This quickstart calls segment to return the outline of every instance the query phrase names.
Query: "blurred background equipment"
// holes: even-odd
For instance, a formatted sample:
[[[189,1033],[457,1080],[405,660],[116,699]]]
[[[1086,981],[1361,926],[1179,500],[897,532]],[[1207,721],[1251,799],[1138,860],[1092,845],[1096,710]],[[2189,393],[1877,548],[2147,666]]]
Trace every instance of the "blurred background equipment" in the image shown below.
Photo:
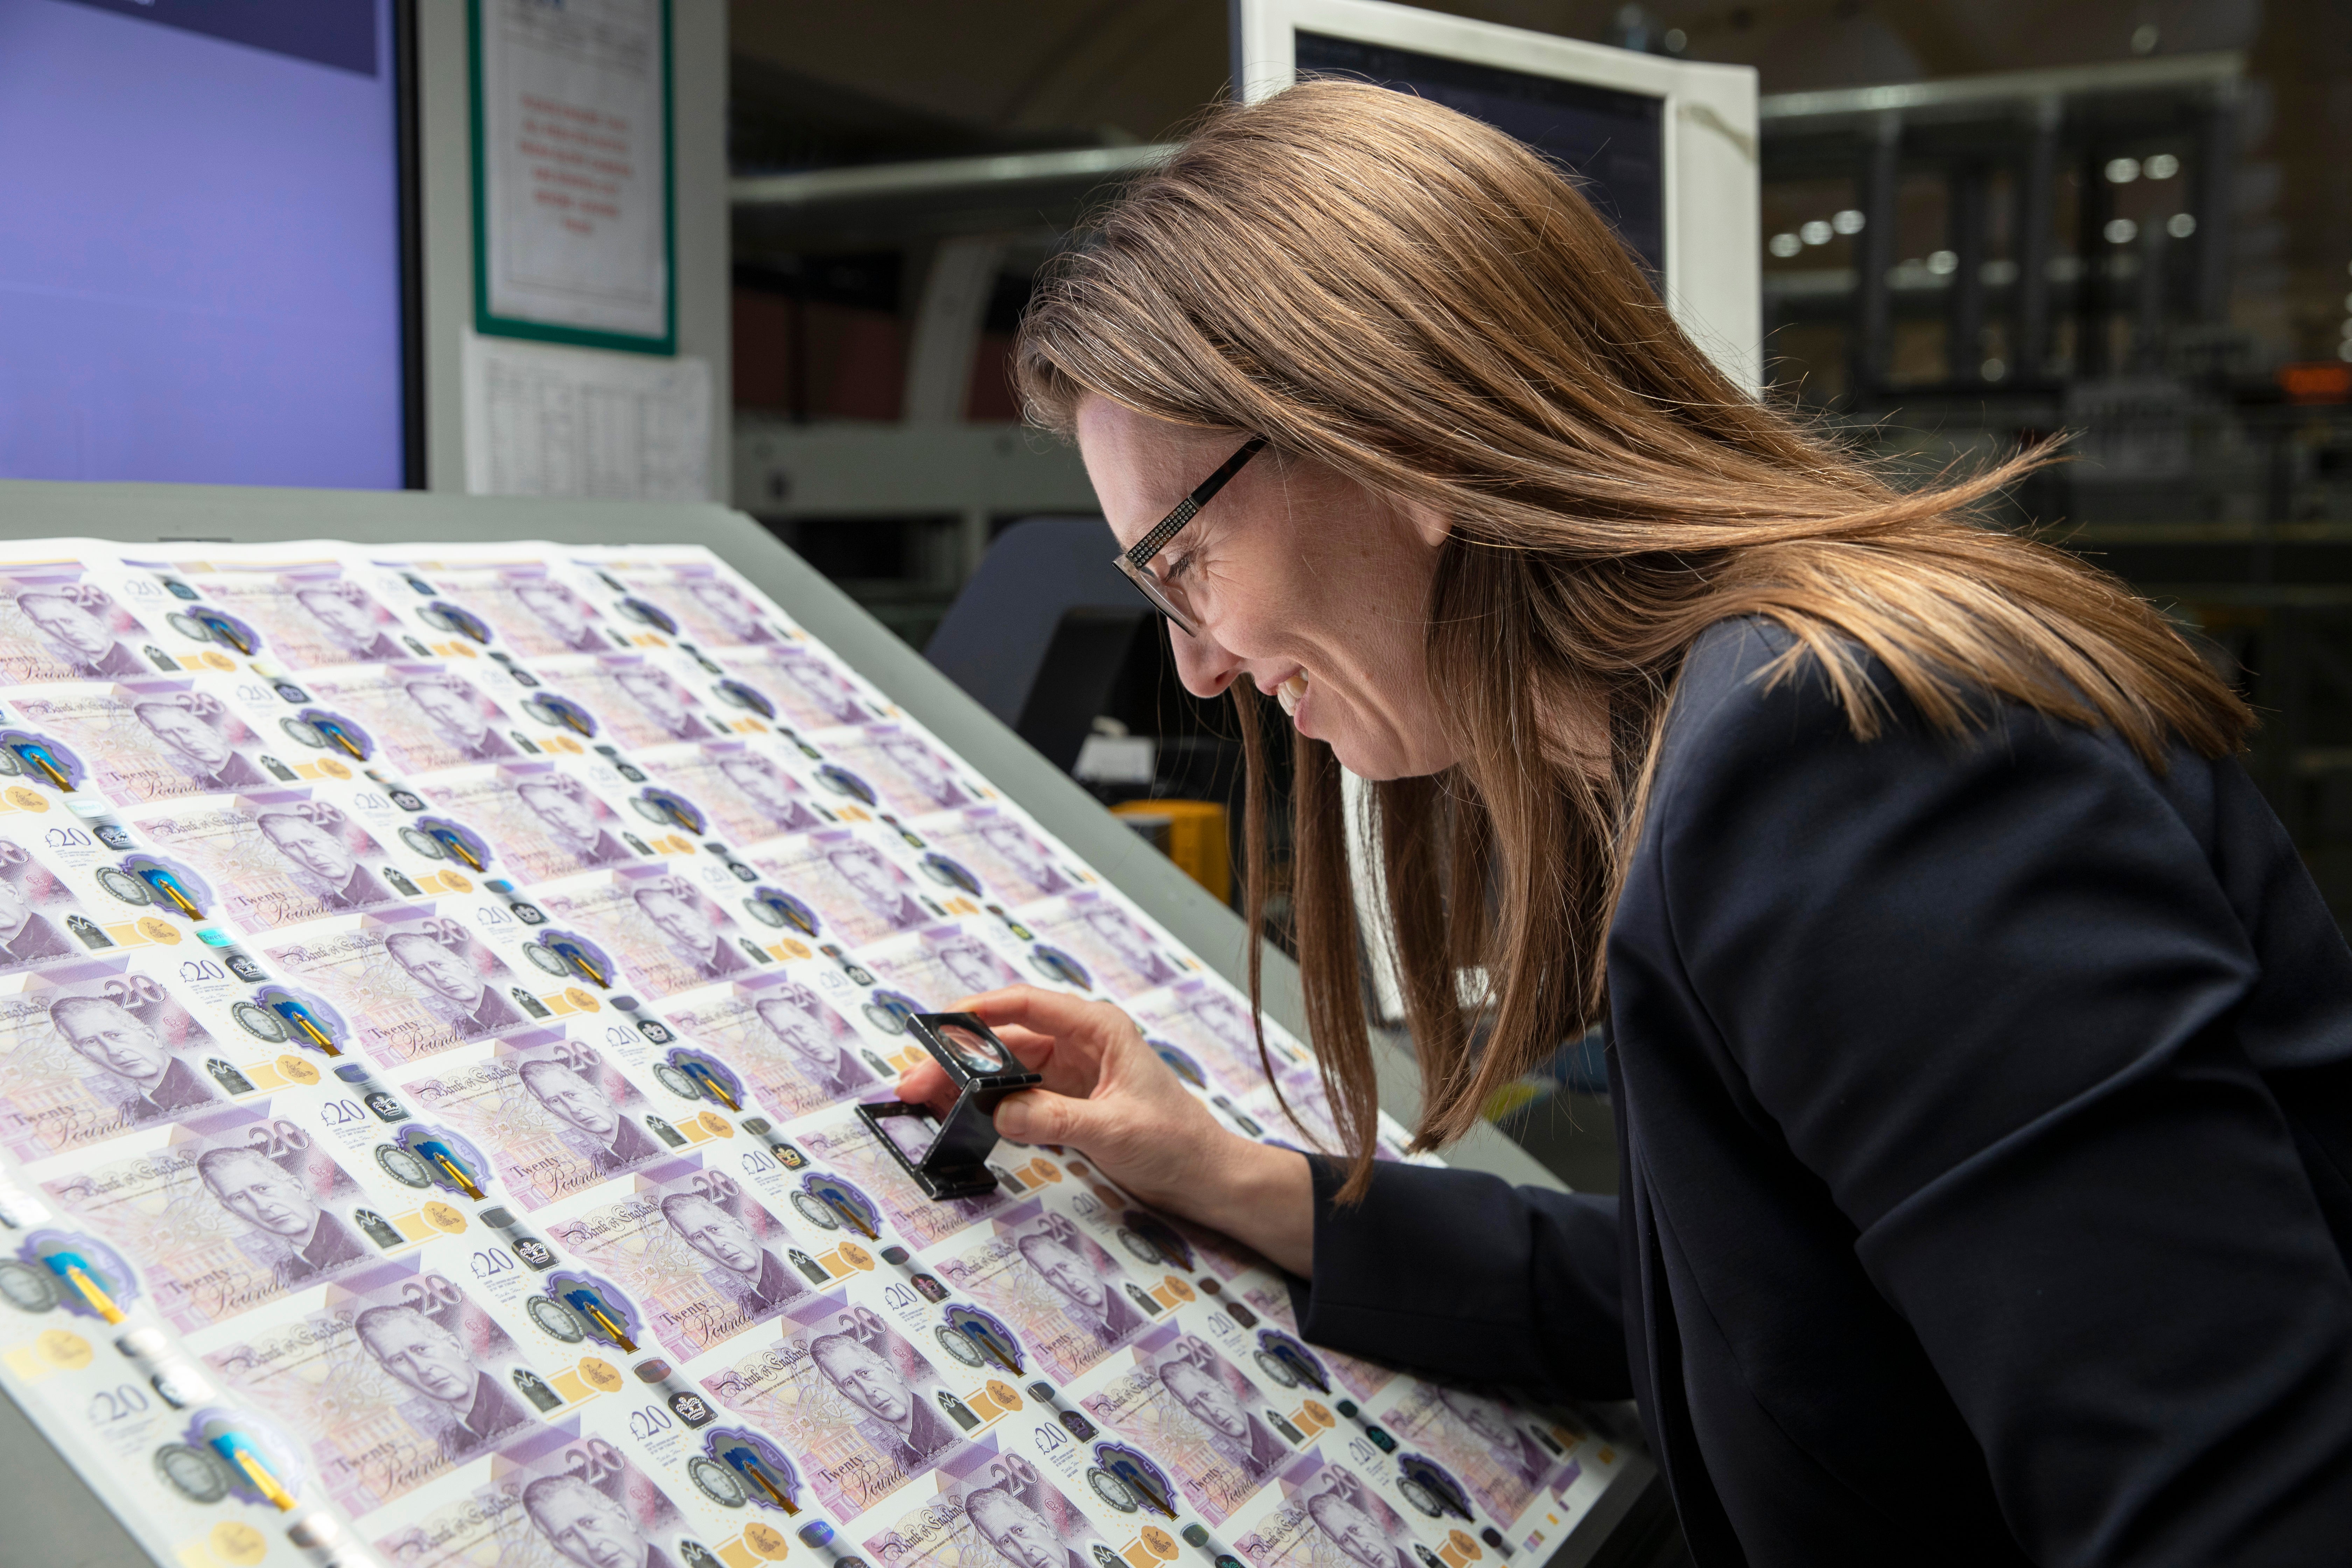
[[[2251,766],[2342,912],[2352,902],[2352,10],[2325,0],[1787,0],[1779,4],[1496,0],[1400,8],[1330,0],[1227,7],[1204,1],[899,4],[884,16],[763,0],[731,12],[736,500],[920,646],[999,531],[1020,516],[1094,510],[1074,452],[1018,426],[1004,361],[1035,271],[1079,217],[1239,79],[1252,26],[1339,16],[1442,37],[1454,21],[1504,24],[1653,59],[1755,68],[1759,222],[1701,216],[1696,232],[1753,269],[1765,394],[1822,427],[1921,473],[2071,434],[2074,458],[2007,498],[1996,522],[2042,531],[2155,595],[2265,712]],[[1192,761],[1233,751],[1233,718],[1182,697],[1151,637],[1137,637],[1099,715]],[[1396,80],[1394,36],[1299,57]],[[1676,139],[1724,142],[1718,132],[1677,119]],[[1463,92],[1425,74],[1421,91]]]

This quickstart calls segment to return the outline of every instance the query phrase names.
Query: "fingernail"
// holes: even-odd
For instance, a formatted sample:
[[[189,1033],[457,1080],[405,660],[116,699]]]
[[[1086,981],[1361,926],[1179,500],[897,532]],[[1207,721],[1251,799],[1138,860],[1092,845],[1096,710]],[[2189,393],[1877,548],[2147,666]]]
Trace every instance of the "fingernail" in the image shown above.
[[[1033,1126],[1033,1114],[1024,1096],[1013,1096],[1001,1102],[995,1110],[994,1124],[1001,1136],[1024,1140]]]

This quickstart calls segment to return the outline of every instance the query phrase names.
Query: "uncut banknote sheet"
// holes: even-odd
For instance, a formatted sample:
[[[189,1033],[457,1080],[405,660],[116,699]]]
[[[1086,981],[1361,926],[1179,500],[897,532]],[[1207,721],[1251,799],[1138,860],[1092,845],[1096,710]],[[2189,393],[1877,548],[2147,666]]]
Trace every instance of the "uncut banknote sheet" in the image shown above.
[[[854,1113],[919,1058],[908,1017],[1017,981],[1119,1004],[1190,1089],[1248,1137],[1328,1147],[1330,1121],[1307,1048],[1269,1023],[1270,1083],[1243,997],[960,757],[724,564],[701,549],[121,546],[58,540],[0,557],[0,1373],[152,1551],[188,1568],[301,1560],[431,1568],[740,1568],[780,1560],[896,1568],[1454,1568],[1543,1559],[1627,1462],[1603,1433],[1302,1342],[1283,1277],[1235,1243],[1146,1210],[1068,1150],[999,1145],[992,1194],[945,1204],[926,1198]]]

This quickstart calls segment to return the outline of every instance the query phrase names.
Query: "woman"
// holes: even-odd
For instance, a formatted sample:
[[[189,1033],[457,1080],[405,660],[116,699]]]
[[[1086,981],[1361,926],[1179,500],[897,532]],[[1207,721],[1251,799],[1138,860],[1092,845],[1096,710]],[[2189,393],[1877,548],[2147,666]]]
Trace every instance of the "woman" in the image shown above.
[[[1111,1008],[1018,989],[970,1002],[1046,1080],[997,1112],[1006,1136],[1076,1145],[1139,1198],[1238,1237],[1297,1275],[1305,1334],[1337,1349],[1552,1396],[1637,1397],[1700,1563],[2318,1563],[2352,1552],[2352,953],[2233,755],[2250,714],[2148,607],[2080,563],[1959,516],[2018,470],[1905,494],[1739,392],[1675,329],[1637,267],[1568,183],[1507,138],[1410,96],[1323,82],[1220,115],[1108,212],[1031,306],[1017,363],[1034,416],[1076,437],[1117,537],[1165,610],[1188,688],[1278,696],[1297,730],[1296,919],[1308,1014],[1348,1153],[1313,1160],[1223,1132]],[[1609,1026],[1622,1192],[1602,1201],[1370,1159],[1374,1110],[1342,842],[1339,765],[1370,779],[1424,1092],[1419,1138],[1436,1146],[1469,1129],[1488,1095],[1597,1018]],[[1488,978],[1473,1018],[1454,977],[1475,966]],[[924,1068],[899,1091],[929,1101],[944,1089]],[[1200,515],[1156,527],[1192,491]]]

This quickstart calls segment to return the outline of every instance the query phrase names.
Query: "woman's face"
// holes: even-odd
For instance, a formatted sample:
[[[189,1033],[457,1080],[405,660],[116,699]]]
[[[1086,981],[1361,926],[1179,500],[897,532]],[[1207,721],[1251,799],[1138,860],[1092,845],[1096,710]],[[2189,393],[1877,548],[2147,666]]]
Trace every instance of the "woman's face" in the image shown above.
[[[1183,559],[1180,582],[1201,628],[1197,637],[1171,627],[1171,640],[1186,689],[1205,699],[1244,679],[1271,698],[1287,684],[1299,698],[1292,718],[1301,733],[1328,742],[1345,767],[1370,780],[1433,773],[1454,763],[1425,674],[1426,599],[1447,525],[1434,512],[1382,502],[1313,461],[1277,464],[1263,453],[1244,468],[1154,563],[1160,571]],[[1087,396],[1077,412],[1080,453],[1120,546],[1131,545],[1231,454],[1238,441],[1143,416],[1099,396]]]

